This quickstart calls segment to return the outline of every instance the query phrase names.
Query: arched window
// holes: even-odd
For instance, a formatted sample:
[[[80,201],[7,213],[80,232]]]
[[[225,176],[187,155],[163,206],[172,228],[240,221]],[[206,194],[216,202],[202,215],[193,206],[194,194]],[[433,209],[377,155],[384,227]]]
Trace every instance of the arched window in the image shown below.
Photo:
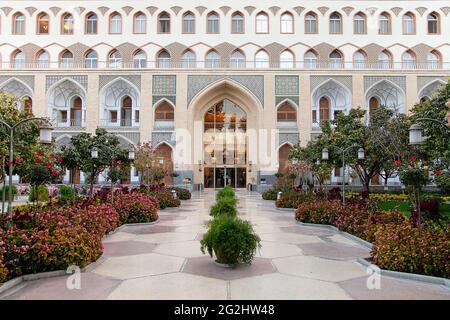
[[[44,50],[42,50],[37,54],[36,59],[37,67],[40,68],[47,68],[49,67],[50,59],[48,52]]]
[[[239,50],[235,50],[231,55],[230,62],[230,67],[233,68],[244,68],[245,66],[246,59],[244,54]]]
[[[343,68],[343,57],[341,53],[337,50],[334,50],[330,55],[329,57],[330,61],[330,68],[334,69],[338,69]]]
[[[220,55],[215,51],[209,51],[206,56],[205,61],[205,67],[208,68],[219,68],[220,66]]]
[[[316,53],[311,50],[310,50],[305,53],[304,60],[305,68],[312,69],[314,69],[318,67],[318,57]]]
[[[391,55],[388,51],[384,50],[379,54],[378,58],[378,62],[379,68],[384,69],[388,69],[392,67],[392,59]]]
[[[287,12],[283,14],[282,13],[280,23],[281,21],[281,33],[293,33],[294,31],[294,19],[291,13]]]
[[[109,33],[114,34],[121,34],[122,32],[122,18],[120,14],[116,12],[115,12],[110,15],[110,22],[109,29]]]
[[[306,14],[305,19],[305,33],[312,34],[318,33],[318,21],[317,16],[314,12],[310,12]]]
[[[163,50],[159,52],[159,53],[157,56],[157,67],[160,68],[170,68],[171,64],[171,57],[169,53],[167,51]]]
[[[440,32],[440,26],[439,15],[435,12],[431,12],[427,17],[427,25],[428,33],[431,34],[439,34]]]
[[[283,122],[292,122],[296,123],[297,119],[297,113],[295,108],[288,102],[283,102],[285,103],[281,104],[277,110],[277,121],[278,123]]]
[[[244,16],[239,12],[234,12],[231,18],[231,33],[236,34],[244,33]]]
[[[367,57],[365,53],[361,50],[359,50],[355,52],[353,62],[353,66],[358,69],[367,68]]]
[[[14,14],[13,19],[12,33],[16,35],[21,35],[25,34],[25,15],[20,12],[18,12]]]
[[[407,35],[410,34],[415,34],[415,16],[411,13],[409,12],[403,15],[403,34]]]
[[[415,69],[416,65],[416,62],[415,55],[412,51],[408,50],[409,51],[405,51],[402,56],[402,60],[403,68],[408,69]]]
[[[60,67],[63,68],[71,68],[73,67],[73,63],[74,61],[72,52],[68,51],[70,50],[66,50],[61,54],[60,61]]]
[[[66,13],[62,15],[61,32],[61,34],[69,35],[73,34],[74,30],[74,21],[73,17],[70,13]]]
[[[257,14],[256,19],[256,33],[268,33],[269,31],[269,18],[267,14],[263,12],[261,12]]]
[[[288,50],[284,50],[280,55],[280,68],[294,68],[294,56],[292,52]]]
[[[188,33],[190,34],[195,33],[195,15],[191,12],[187,12],[183,15],[183,19],[182,32],[184,33]]]
[[[147,57],[144,51],[140,50],[139,50],[135,52],[133,58],[133,64],[134,68],[146,68],[147,64]]]
[[[24,68],[25,66],[25,55],[23,51],[17,50],[12,56],[12,67],[15,68]]]
[[[219,17],[217,13],[213,12],[207,15],[207,33],[219,33]]]
[[[132,125],[132,104],[133,106],[132,98],[128,96],[124,96],[123,98],[122,96],[122,101],[120,111],[121,121],[120,126],[124,126],[128,127]],[[138,120],[138,118],[136,122],[140,122]]]
[[[433,50],[434,51],[429,52],[427,56],[427,68],[432,69],[437,69],[441,68],[441,60],[440,55],[437,51]]]
[[[342,32],[342,18],[340,14],[336,12],[334,12],[330,15],[329,22],[329,33],[332,34],[341,34]]]
[[[174,109],[168,102],[164,101],[160,102],[155,109],[155,130],[173,130],[174,128]]]
[[[359,12],[354,17],[354,34],[365,34],[367,33],[366,22],[366,17],[363,13]]]
[[[121,68],[122,66],[122,57],[119,51],[115,50],[114,50],[109,54],[108,61],[108,66],[111,68]]]
[[[76,96],[72,98],[70,110],[70,126],[73,127],[81,127],[82,125],[82,116],[83,112],[82,107],[82,99],[78,96]]]
[[[86,15],[85,29],[85,33],[88,34],[97,34],[98,26],[98,19],[96,14],[94,13],[90,13]]]
[[[379,100],[375,97],[371,97],[369,100],[369,118],[372,118],[377,109],[379,108],[380,104]]]
[[[97,53],[93,50],[89,50],[85,56],[85,68],[91,69],[92,68],[97,68],[98,66],[98,57]]]
[[[384,12],[380,14],[379,19],[379,34],[391,34],[391,18],[389,14],[385,12]]]
[[[133,32],[137,34],[145,34],[146,32],[146,22],[147,22],[145,13],[139,12],[135,14],[133,20]]]
[[[255,67],[258,68],[269,68],[270,66],[270,61],[269,56],[267,52],[263,50],[261,50],[257,52],[255,56]]]
[[[49,15],[44,12],[41,12],[37,17],[37,33],[40,34],[49,34]]]
[[[196,56],[194,52],[190,50],[188,50],[183,54],[182,59],[182,68],[195,68],[197,63],[196,62]]]
[[[170,23],[171,23],[169,14],[165,12],[162,12],[158,17],[158,33],[170,33]]]

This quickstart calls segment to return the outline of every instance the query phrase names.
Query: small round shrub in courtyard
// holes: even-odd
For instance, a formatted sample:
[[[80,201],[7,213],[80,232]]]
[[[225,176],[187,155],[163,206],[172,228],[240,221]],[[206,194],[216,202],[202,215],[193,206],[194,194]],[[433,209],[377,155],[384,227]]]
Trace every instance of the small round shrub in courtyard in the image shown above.
[[[237,215],[236,203],[236,199],[234,198],[220,198],[210,209],[210,215],[214,217],[223,216],[225,215],[233,217]]]
[[[76,195],[73,189],[69,186],[63,185],[61,185],[57,188],[59,188],[59,192],[58,201],[61,203],[67,203],[67,202],[75,200]]]
[[[256,250],[260,248],[260,238],[254,231],[250,223],[239,219],[226,216],[222,216],[214,219],[210,222],[210,228],[201,241],[201,249],[203,253],[208,252],[211,257],[215,254],[218,263],[230,265],[235,265],[238,263],[243,263],[250,264],[254,258]]]
[[[191,192],[187,189],[175,187],[174,187],[170,189],[173,190],[177,191],[176,192],[177,197],[181,200],[187,200],[191,199]]]
[[[218,200],[224,198],[234,198],[235,196],[235,194],[233,190],[230,186],[228,186],[218,191],[216,195],[216,199]]]
[[[39,202],[43,202],[48,201],[49,197],[49,194],[47,186],[43,185],[35,185],[30,188],[29,201],[32,202],[38,201]]]
[[[148,195],[142,193],[134,192],[135,193],[123,194],[121,193],[114,197],[114,205],[116,209],[119,214],[120,220],[120,224],[129,223],[146,223],[155,221],[158,217],[157,209],[158,207],[158,202],[155,198]]]

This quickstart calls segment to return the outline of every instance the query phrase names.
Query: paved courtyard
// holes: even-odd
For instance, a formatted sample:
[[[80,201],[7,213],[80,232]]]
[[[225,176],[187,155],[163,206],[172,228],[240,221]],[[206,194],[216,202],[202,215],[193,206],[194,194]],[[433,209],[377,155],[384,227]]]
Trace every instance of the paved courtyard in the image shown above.
[[[295,222],[292,212],[276,210],[273,202],[262,200],[260,194],[238,191],[239,202],[238,207],[241,218],[251,221],[262,240],[262,247],[252,266],[242,265],[234,269],[218,267],[210,257],[201,253],[199,241],[206,230],[205,223],[209,220],[208,209],[214,201],[214,191],[195,193],[190,201],[183,201],[180,208],[160,211],[160,221],[153,225],[130,226],[104,239],[104,254],[97,264],[81,275],[81,290],[70,290],[66,288],[67,276],[24,282],[0,295],[0,299],[450,299],[450,290],[442,286],[385,277],[381,278],[381,289],[369,290],[366,284],[368,276],[365,268],[356,262],[356,258],[369,256],[369,250],[335,232],[324,228],[300,226]]]

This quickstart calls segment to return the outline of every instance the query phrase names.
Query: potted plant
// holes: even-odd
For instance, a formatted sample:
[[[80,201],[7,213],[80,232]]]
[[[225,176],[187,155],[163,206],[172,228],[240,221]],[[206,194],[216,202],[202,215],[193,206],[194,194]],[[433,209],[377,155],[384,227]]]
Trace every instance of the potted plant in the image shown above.
[[[210,221],[209,229],[201,241],[201,249],[203,253],[207,252],[211,257],[216,256],[215,262],[220,266],[233,267],[240,263],[251,264],[254,258],[257,249],[261,247],[260,242],[260,238],[254,231],[251,225],[248,221],[244,221],[240,219],[227,216],[220,216]]]

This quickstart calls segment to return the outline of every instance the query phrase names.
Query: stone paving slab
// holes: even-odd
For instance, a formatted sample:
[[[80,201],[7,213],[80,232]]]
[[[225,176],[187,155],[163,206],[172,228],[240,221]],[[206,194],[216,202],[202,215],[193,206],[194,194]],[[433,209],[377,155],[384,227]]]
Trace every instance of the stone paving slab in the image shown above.
[[[302,244],[298,245],[302,250],[305,255],[312,256],[320,257],[329,259],[350,260],[354,260],[360,257],[370,257],[370,250],[344,244],[334,243],[326,242],[328,243],[316,243]]]
[[[160,225],[153,225],[149,226],[128,226],[121,230],[121,232],[135,234],[144,234],[157,233],[172,232],[176,230],[177,228],[172,226]]]
[[[189,258],[183,268],[182,272],[184,273],[193,274],[210,278],[229,280],[243,278],[258,275],[277,272],[269,259],[260,258],[256,258],[251,265],[241,264],[234,268],[223,267],[218,265],[213,262],[213,259],[208,256],[207,257],[195,258]]]
[[[112,257],[134,255],[152,252],[157,245],[155,244],[141,242],[135,241],[119,241],[115,242],[104,243],[103,256],[107,258]]]

